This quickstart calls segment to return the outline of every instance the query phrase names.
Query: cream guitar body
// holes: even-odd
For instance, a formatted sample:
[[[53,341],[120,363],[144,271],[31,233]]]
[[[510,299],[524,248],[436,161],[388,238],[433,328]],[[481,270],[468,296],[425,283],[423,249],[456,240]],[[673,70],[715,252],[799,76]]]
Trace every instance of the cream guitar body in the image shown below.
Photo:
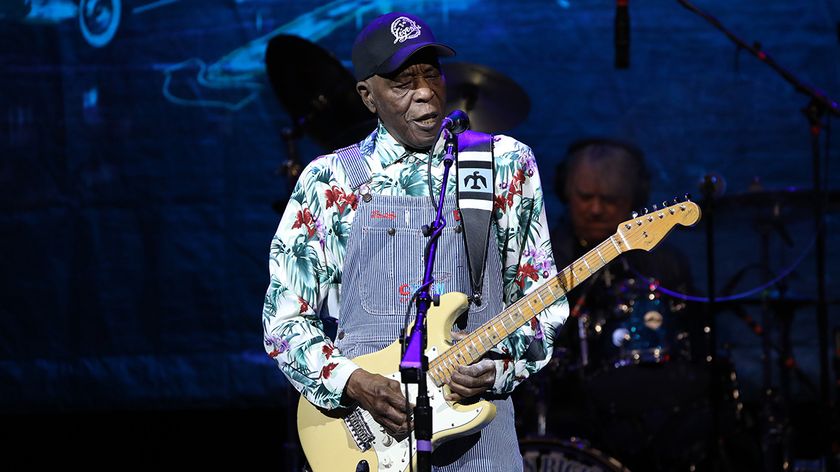
[[[562,270],[554,277],[511,305],[453,345],[451,329],[456,320],[468,307],[467,297],[460,293],[449,293],[441,297],[439,306],[430,308],[427,318],[427,356],[429,360],[427,382],[432,413],[432,446],[478,431],[495,418],[495,405],[484,400],[466,405],[444,401],[451,375],[458,367],[474,363],[500,342],[622,253],[634,249],[651,250],[677,225],[690,226],[700,219],[700,209],[695,203],[687,201],[662,208],[653,212],[635,216],[619,225],[617,232]],[[363,460],[368,470],[377,472],[406,471],[416,454],[413,438],[394,439],[364,409],[325,411],[314,406],[302,397],[298,409],[298,432],[308,462],[314,472],[354,472]],[[396,341],[384,350],[355,358],[354,362],[367,371],[400,381],[399,367],[401,351],[400,343]],[[409,400],[413,403],[417,393],[415,384],[409,384]]]
[[[414,449],[415,443],[407,438],[399,441],[386,433],[384,428],[375,422],[368,412],[359,408],[352,411],[343,411],[333,415],[317,408],[301,396],[298,412],[298,432],[308,461],[314,472],[327,471],[355,471],[359,461],[366,461],[370,471],[403,471],[408,469],[410,455],[413,460],[416,453]],[[429,376],[427,381],[430,403],[433,413],[433,446],[454,438],[470,434],[481,429],[495,417],[496,411],[494,404],[483,400],[467,406],[445,401],[444,396],[448,391],[448,386],[438,386],[435,379]],[[452,346],[451,327],[460,314],[468,308],[467,296],[453,291],[441,297],[439,306],[431,308],[427,320],[428,347],[426,353],[431,363]],[[380,351],[355,358],[354,362],[367,371],[400,381],[400,372],[394,370],[400,363],[401,347],[398,340],[388,347]],[[417,384],[409,384],[409,400],[413,403],[417,393]],[[409,442],[413,448],[409,455]]]

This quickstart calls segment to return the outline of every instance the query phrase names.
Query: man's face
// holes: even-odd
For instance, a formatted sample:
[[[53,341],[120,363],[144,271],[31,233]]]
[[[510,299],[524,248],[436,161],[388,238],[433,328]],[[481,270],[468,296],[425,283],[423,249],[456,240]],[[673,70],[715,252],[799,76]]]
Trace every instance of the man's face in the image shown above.
[[[357,90],[368,108],[377,115],[385,127],[402,145],[415,150],[427,150],[433,145],[443,119],[446,96],[445,81],[443,77],[434,51],[420,51],[411,58],[399,69],[386,77],[376,75],[366,80],[357,83]]]
[[[601,242],[614,233],[617,229],[618,225],[629,218],[633,202],[633,183],[627,181],[633,178],[616,171],[619,166],[614,167],[609,165],[610,161],[602,161],[594,163],[583,157],[568,176],[566,184],[570,216],[575,236],[590,246]]]

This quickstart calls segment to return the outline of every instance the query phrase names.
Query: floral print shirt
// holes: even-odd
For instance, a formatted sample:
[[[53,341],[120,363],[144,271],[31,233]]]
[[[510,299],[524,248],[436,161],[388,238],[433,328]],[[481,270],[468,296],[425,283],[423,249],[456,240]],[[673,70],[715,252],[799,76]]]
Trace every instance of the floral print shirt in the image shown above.
[[[346,244],[359,200],[334,153],[316,158],[301,173],[270,246],[270,282],[264,301],[263,313],[264,347],[296,389],[314,404],[327,409],[338,408],[348,377],[359,366],[342,355],[325,334],[318,313],[323,304],[328,304],[330,316],[337,316],[340,303],[340,287]],[[503,268],[503,300],[507,306],[533,290],[556,274],[543,202],[542,189],[534,156],[529,147],[509,137],[494,136],[495,176],[494,229]],[[496,379],[493,393],[506,393],[545,365],[551,358],[555,332],[565,321],[569,313],[567,300],[562,297],[495,347]],[[368,185],[371,192],[394,196],[428,196],[427,171],[427,154],[410,152],[394,139],[380,122],[378,129],[360,143],[361,153],[369,167],[372,178]],[[442,139],[433,152],[432,167],[433,188],[438,190],[444,173]],[[454,168],[449,175],[447,192],[454,195],[456,185]]]

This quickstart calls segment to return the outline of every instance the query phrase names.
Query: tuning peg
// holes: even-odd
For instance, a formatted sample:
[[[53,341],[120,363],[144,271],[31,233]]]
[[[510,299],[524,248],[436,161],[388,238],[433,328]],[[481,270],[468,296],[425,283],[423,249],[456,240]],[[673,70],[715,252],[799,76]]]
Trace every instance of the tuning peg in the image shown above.
[[[663,200],[662,205],[662,209],[665,209],[668,205],[668,204],[667,200]]]
[[[634,218],[638,218],[639,214],[637,211],[633,211],[631,214],[631,218],[636,219]]]
[[[684,201],[688,202],[689,201],[691,200],[691,197],[689,193],[685,193],[687,194],[684,194]]]
[[[674,205],[679,203],[679,197],[675,197],[673,200]]]
[[[649,212],[648,208],[646,206],[644,209],[643,207],[643,211],[642,214],[645,215]]]

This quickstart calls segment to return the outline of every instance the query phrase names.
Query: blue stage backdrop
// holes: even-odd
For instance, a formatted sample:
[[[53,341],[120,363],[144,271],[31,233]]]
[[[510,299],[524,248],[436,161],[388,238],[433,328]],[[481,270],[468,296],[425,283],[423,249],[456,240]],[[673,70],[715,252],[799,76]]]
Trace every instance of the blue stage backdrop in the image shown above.
[[[604,0],[437,0],[235,1],[121,0],[5,0],[0,6],[0,141],[3,153],[0,168],[0,275],[0,412],[252,406],[285,405],[287,385],[261,346],[261,307],[268,280],[268,246],[280,216],[271,206],[287,197],[291,185],[276,170],[288,158],[281,132],[291,121],[269,85],[264,60],[266,45],[275,34],[294,34],[320,45],[349,67],[351,42],[363,24],[380,13],[398,9],[419,13],[458,53],[457,61],[481,64],[512,78],[529,94],[532,109],[526,120],[506,131],[534,148],[545,183],[549,216],[555,222],[564,212],[553,190],[553,173],[568,143],[584,136],[607,135],[634,141],[646,152],[653,175],[653,202],[688,192],[698,196],[698,183],[707,173],[725,177],[727,196],[747,191],[752,183],[768,190],[812,187],[809,128],[801,110],[808,100],[779,76],[674,0],[630,2],[632,40],[630,69],[614,69],[613,25],[616,3]],[[835,97],[840,96],[839,6],[835,1],[697,0],[697,4],[751,43],[757,40],[781,65]],[[760,255],[760,236],[752,208],[722,209],[716,234],[719,289],[744,272],[729,292],[739,293],[759,285],[761,262],[776,274],[789,273],[782,286],[788,296],[815,299],[814,227],[809,206],[784,208],[785,243],[778,228],[769,232],[769,259]],[[731,355],[748,395],[760,386],[760,342],[732,312],[718,314],[719,348]],[[792,337],[795,355],[812,382],[818,382],[817,331],[813,305],[796,305]],[[702,225],[672,237],[691,257],[699,295],[705,294],[705,242]],[[830,297],[838,297],[838,214],[828,214],[827,282]],[[836,132],[824,180],[837,189],[840,153]],[[325,151],[306,137],[299,144],[304,162]],[[817,397],[806,386],[794,385],[801,399]],[[751,296],[778,296],[779,284]],[[303,78],[319,74],[319,70],[296,70]],[[838,306],[829,309],[836,326]]]

